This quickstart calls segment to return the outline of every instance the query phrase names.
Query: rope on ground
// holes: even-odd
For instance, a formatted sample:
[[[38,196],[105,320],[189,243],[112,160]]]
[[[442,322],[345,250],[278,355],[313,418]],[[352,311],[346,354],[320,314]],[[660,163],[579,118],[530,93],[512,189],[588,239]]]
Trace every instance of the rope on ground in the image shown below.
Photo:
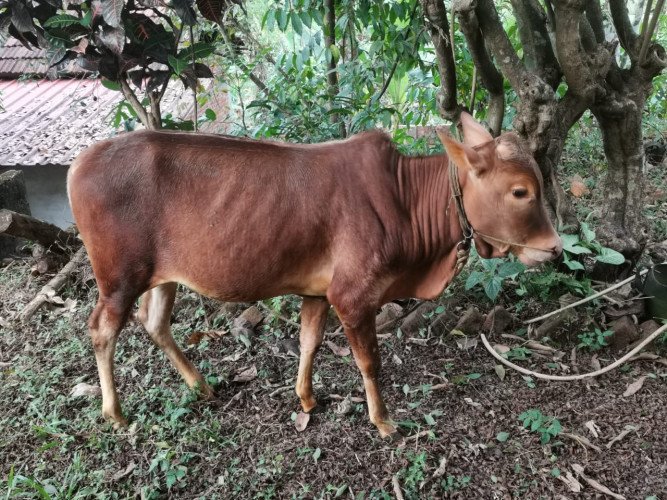
[[[500,363],[521,373],[540,379],[556,381],[569,381],[595,377],[601,375],[610,371],[626,362],[647,345],[667,330],[667,324],[665,324],[650,335],[633,349],[615,362],[599,370],[592,372],[582,374],[563,376],[544,374],[521,367],[507,360],[494,350],[488,341],[485,335],[481,334],[482,341],[485,347]]]

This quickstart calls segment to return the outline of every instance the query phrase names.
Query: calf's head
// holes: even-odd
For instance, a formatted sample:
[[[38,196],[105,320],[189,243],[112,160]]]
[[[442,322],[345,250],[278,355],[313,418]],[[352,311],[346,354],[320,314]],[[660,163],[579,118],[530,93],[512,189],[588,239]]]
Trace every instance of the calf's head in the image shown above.
[[[439,134],[449,157],[458,168],[463,194],[463,204],[468,219],[475,232],[475,242],[479,255],[485,258],[506,256],[511,250],[524,264],[531,266],[553,259],[562,252],[562,243],[549,218],[543,202],[543,182],[540,170],[522,139],[514,133],[505,133],[494,139],[483,126],[478,123],[468,114],[462,113],[461,120],[464,142],[460,143],[440,130]]]

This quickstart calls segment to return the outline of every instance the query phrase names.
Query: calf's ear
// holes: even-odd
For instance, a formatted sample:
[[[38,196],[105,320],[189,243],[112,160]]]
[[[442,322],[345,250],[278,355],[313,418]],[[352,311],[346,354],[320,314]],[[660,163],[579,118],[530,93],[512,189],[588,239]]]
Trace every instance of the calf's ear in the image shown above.
[[[493,140],[492,136],[485,127],[476,121],[471,115],[466,112],[461,112],[460,119],[464,141],[467,146],[475,147]]]
[[[466,169],[478,175],[487,169],[488,166],[482,155],[477,151],[463,143],[460,142],[453,138],[445,128],[439,127],[436,131],[446,150],[448,156],[459,168]]]

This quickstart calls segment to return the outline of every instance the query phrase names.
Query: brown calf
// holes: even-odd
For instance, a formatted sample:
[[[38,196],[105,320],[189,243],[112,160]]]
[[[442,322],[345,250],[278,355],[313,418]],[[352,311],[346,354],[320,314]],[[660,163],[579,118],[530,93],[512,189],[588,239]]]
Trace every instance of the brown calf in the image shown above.
[[[136,298],[142,295],[139,317],[154,342],[164,351],[191,388],[197,386],[207,395],[213,394],[195,367],[187,360],[170,333],[169,321],[178,282],[207,296],[226,301],[254,301],[284,294],[303,295],[300,338],[301,352],[296,389],[305,412],[316,406],[311,381],[314,356],[321,344],[327,310],[333,305],[342,323],[364,381],[370,418],[384,437],[396,431],[377,386],[380,361],[374,321],[379,305],[401,297],[435,298],[454,277],[458,250],[465,241],[450,188],[447,153],[456,166],[467,220],[475,231],[473,238],[479,254],[484,258],[504,256],[511,251],[529,266],[553,258],[562,248],[542,203],[542,179],[535,163],[516,134],[508,133],[494,139],[468,115],[462,115],[464,144],[441,134],[447,154],[424,157],[401,156],[384,133],[367,132],[343,141],[312,145],[296,145],[210,135],[141,131],[97,143],[80,154],[69,171],[68,184],[71,206],[99,286],[99,300],[89,323],[103,394],[103,415],[120,424],[125,424],[112,373],[115,343]]]

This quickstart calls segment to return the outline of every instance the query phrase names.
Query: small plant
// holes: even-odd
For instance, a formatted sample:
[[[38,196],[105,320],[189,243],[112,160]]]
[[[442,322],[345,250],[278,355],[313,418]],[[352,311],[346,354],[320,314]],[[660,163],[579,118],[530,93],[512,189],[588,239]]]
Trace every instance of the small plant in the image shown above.
[[[523,427],[540,435],[540,440],[541,444],[547,444],[550,440],[561,432],[562,428],[559,420],[554,417],[548,417],[542,414],[540,410],[536,409],[530,409],[518,416],[522,423]]]
[[[451,475],[441,481],[441,485],[443,490],[448,492],[451,491],[460,490],[466,488],[469,484],[471,480],[471,476],[461,476],[455,477]]]
[[[525,360],[532,354],[532,350],[526,347],[520,346],[510,350],[504,355],[507,359],[512,360]]]
[[[504,280],[509,278],[513,278],[526,269],[522,263],[515,261],[507,261],[499,259],[478,259],[483,269],[480,271],[473,271],[469,276],[465,284],[465,289],[469,290],[480,284],[481,284],[488,298],[495,301],[502,287]]]
[[[608,345],[606,339],[613,334],[612,330],[601,331],[597,326],[592,332],[585,332],[578,335],[580,342],[578,347],[587,349],[591,351],[596,351]]]
[[[541,269],[534,272],[528,272],[520,274],[517,280],[519,285],[516,290],[516,294],[520,296],[529,295],[537,295],[544,302],[551,300],[565,293],[570,293],[582,296],[590,294],[592,290],[590,281],[587,277],[577,278],[571,275],[556,271],[552,264],[546,263]]]
[[[408,453],[407,457],[409,464],[408,468],[403,470],[403,480],[405,489],[410,492],[416,492],[420,484],[424,479],[424,473],[426,466],[426,452],[422,452],[418,454]]]
[[[585,222],[581,222],[581,229],[582,239],[577,235],[565,234],[561,234],[561,238],[563,243],[563,262],[572,270],[584,270],[584,266],[581,262],[572,259],[572,256],[584,254],[593,254],[595,261],[613,265],[622,265],[625,261],[625,257],[620,253],[610,248],[602,246],[599,242],[595,240],[596,234]]]

